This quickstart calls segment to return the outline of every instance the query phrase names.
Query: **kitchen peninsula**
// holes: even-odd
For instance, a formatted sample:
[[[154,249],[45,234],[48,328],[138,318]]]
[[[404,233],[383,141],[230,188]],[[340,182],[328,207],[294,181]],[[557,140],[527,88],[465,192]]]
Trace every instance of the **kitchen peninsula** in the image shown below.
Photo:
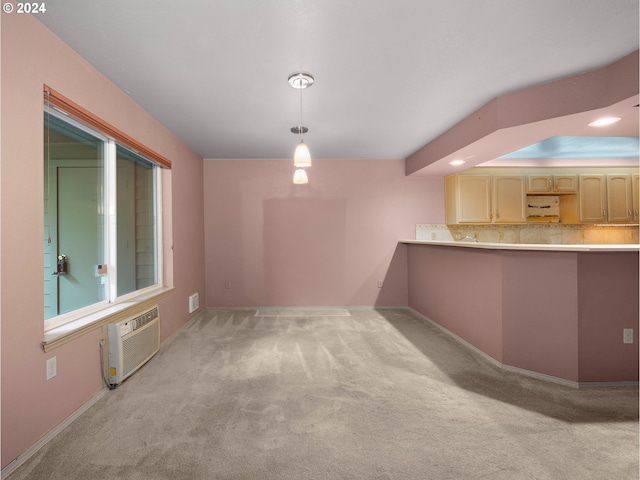
[[[402,240],[407,249],[409,297],[409,306],[480,351],[505,368],[518,370],[572,386],[638,384],[638,343],[639,293],[638,245],[593,245],[478,243],[471,241],[436,241]],[[623,343],[623,329],[633,329],[633,343]]]

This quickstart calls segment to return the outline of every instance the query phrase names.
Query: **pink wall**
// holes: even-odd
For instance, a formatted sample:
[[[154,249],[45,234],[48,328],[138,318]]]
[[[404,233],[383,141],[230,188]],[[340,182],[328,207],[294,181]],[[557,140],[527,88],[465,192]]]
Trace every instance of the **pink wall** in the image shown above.
[[[639,306],[638,302],[639,280],[638,255],[629,253],[600,253],[598,254],[581,254],[578,267],[579,303],[579,368],[581,381],[637,381],[639,362]],[[623,328],[634,328],[634,344],[622,344]]]
[[[456,334],[503,364],[575,382],[638,382],[638,252],[591,253],[493,250],[421,245],[408,245],[409,306]],[[634,344],[624,345],[622,341],[622,328],[634,328]]]
[[[43,237],[43,175],[42,160],[43,84],[47,84],[95,114],[173,161],[174,169],[164,175],[164,184],[170,188],[164,199],[166,228],[173,226],[174,235],[165,237],[165,261],[168,273],[167,283],[175,286],[175,294],[161,301],[162,335],[164,339],[188,320],[187,296],[195,291],[204,292],[204,249],[202,159],[30,15],[1,15],[2,91],[1,120],[2,135],[1,222],[1,300],[0,311],[2,326],[2,461],[3,468],[101,390],[98,341],[100,331],[96,330],[45,355],[39,346],[43,338],[42,241]],[[45,380],[45,362],[53,356],[57,357],[58,375],[50,381]]]
[[[573,381],[578,381],[578,310],[577,254],[573,252],[512,252],[504,251],[503,256],[503,284],[502,288],[503,316],[503,363],[508,365]]]
[[[205,160],[205,217],[207,306],[258,306],[281,305],[333,306],[350,305],[407,305],[406,249],[396,243],[401,238],[415,238],[415,223],[443,221],[443,178],[405,177],[403,160],[316,160],[308,171],[310,182],[305,185],[292,185],[293,167],[291,160]],[[378,280],[383,280],[383,289],[377,286]],[[224,288],[228,280],[232,288]]]
[[[502,343],[502,256],[492,251],[434,246],[408,245],[409,306],[462,338],[500,362],[503,358]]]

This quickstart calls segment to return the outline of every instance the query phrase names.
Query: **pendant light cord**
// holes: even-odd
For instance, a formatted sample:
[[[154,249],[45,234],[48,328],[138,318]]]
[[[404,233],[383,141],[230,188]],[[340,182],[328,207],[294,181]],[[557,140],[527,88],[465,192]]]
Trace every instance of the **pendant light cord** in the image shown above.
[[[302,98],[302,92],[303,88],[302,86],[303,82],[301,76],[299,80],[300,82],[300,86],[299,90],[300,94],[300,121],[299,128],[300,140],[302,143],[303,123],[303,119]]]

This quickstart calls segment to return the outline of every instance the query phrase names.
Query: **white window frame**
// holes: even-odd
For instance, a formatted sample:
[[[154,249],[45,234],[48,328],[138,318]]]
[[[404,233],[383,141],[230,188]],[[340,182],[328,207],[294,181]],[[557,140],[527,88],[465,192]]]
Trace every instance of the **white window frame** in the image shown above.
[[[104,219],[104,242],[105,262],[107,266],[107,284],[105,290],[105,300],[65,313],[44,320],[44,329],[45,333],[81,319],[85,317],[92,316],[112,306],[134,301],[137,297],[146,296],[163,289],[163,270],[162,179],[162,169],[160,165],[128,147],[117,142],[112,138],[97,130],[83,124],[56,107],[44,106],[45,113],[56,117],[80,129],[105,142],[104,144],[103,207],[107,209]],[[117,294],[117,215],[116,150],[117,146],[134,152],[147,160],[154,165],[153,175],[154,185],[155,228],[156,284],[119,296]]]

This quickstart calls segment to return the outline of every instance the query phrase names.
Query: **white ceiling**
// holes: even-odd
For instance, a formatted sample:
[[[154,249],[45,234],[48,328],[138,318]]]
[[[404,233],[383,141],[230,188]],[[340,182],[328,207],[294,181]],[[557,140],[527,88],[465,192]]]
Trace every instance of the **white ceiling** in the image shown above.
[[[37,18],[204,158],[289,158],[298,140],[289,130],[300,122],[299,92],[288,86],[288,75],[301,70],[315,75],[315,85],[303,91],[303,123],[310,129],[304,138],[314,158],[405,158],[494,97],[523,88],[602,67],[639,48],[639,0],[275,0],[110,0],[106,1],[56,0]]]

